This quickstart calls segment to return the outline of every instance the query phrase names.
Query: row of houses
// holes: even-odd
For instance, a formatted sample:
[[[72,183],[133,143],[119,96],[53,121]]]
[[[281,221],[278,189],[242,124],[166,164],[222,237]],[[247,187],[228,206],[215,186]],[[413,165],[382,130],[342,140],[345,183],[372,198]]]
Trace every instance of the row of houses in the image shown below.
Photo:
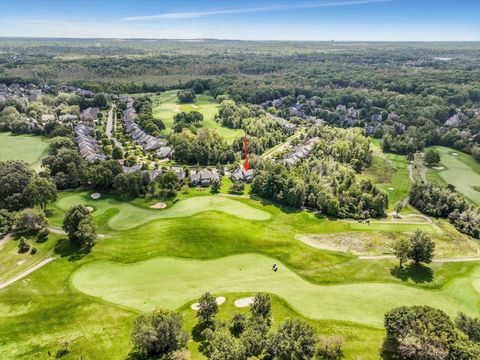
[[[318,136],[305,141],[304,143],[296,147],[293,151],[286,154],[281,160],[285,165],[289,166],[293,166],[302,160],[306,159],[308,157],[315,146],[315,145],[319,140]]]
[[[144,151],[156,151],[157,158],[171,158],[173,154],[173,148],[166,145],[166,142],[162,139],[158,138],[146,133],[138,124],[134,121],[137,115],[135,108],[133,106],[133,102],[129,101],[126,108],[123,113],[124,115],[124,124],[126,132],[136,144],[142,147]]]
[[[86,160],[90,162],[107,160],[106,157],[101,148],[96,141],[91,135],[92,129],[84,124],[78,124],[74,129],[76,136],[76,138],[81,156]]]
[[[220,175],[216,169],[209,170],[211,169],[189,169],[189,174],[188,178],[190,186],[208,186],[212,185],[216,181],[220,181]],[[130,167],[124,166],[122,168],[124,173],[130,174],[138,172],[147,173],[149,177],[150,181],[154,181],[161,175],[164,168],[160,169],[150,170],[142,170],[142,165],[135,165]],[[174,172],[178,178],[179,184],[183,184],[187,176],[185,169],[179,166],[170,166],[165,170]]]
[[[24,86],[17,83],[13,83],[8,86],[4,83],[0,83],[0,102],[4,102],[11,99],[14,99],[24,104],[31,102],[39,101],[43,94],[42,90],[37,88],[37,86],[33,84],[29,84]]]

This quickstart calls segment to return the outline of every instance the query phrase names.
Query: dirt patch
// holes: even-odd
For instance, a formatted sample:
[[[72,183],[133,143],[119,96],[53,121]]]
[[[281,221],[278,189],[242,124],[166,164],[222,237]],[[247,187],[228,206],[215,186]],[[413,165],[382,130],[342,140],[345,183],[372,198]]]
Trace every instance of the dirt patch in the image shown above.
[[[319,249],[344,252],[356,255],[375,254],[380,254],[391,253],[391,249],[392,245],[395,240],[397,235],[393,233],[379,233],[343,232],[344,233],[324,234],[300,234],[296,236],[296,239],[308,245]]]
[[[240,308],[247,307],[253,304],[254,300],[254,297],[249,297],[247,298],[242,298],[235,301],[235,303],[234,303],[237,308]]]
[[[90,196],[91,198],[95,200],[100,198],[101,196],[101,194],[99,193],[92,193]]]
[[[160,202],[161,203],[157,203],[150,206],[150,208],[155,209],[163,209],[167,207],[168,206],[164,203]]]

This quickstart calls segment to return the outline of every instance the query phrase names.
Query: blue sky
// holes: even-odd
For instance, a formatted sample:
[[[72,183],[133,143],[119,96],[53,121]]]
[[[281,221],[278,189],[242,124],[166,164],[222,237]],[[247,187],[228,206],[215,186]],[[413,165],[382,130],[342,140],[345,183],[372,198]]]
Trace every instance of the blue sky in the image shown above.
[[[431,41],[480,41],[480,0],[308,0],[290,1],[184,0],[130,0],[0,0],[0,36],[76,37],[141,38],[205,38],[263,40],[326,40]]]

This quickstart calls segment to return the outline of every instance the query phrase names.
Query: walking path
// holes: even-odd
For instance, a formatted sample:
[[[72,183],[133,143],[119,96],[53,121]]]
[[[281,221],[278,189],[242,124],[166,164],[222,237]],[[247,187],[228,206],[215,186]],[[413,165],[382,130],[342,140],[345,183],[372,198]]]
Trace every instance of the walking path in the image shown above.
[[[463,258],[445,258],[433,259],[432,262],[437,263],[448,263],[463,262],[480,261],[480,257],[465,257]],[[372,255],[374,256],[359,256],[358,259],[363,260],[370,260],[389,259],[393,259],[397,258],[393,255],[380,255],[376,256]]]
[[[11,234],[7,234],[2,238],[0,240],[0,250],[6,242],[11,238]]]
[[[16,276],[5,282],[0,284],[0,289],[2,289],[15,282],[27,276],[33,272],[39,269],[57,258],[53,257],[50,257],[42,261],[28,269]]]

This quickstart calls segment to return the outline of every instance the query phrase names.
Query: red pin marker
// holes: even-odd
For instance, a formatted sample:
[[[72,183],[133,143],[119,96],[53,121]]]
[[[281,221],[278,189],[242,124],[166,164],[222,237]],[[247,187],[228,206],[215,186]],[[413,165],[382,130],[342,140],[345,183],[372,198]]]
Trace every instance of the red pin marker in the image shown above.
[[[244,168],[247,172],[249,170],[248,153],[248,142],[246,133],[245,132],[244,141],[244,151],[245,157]]]

